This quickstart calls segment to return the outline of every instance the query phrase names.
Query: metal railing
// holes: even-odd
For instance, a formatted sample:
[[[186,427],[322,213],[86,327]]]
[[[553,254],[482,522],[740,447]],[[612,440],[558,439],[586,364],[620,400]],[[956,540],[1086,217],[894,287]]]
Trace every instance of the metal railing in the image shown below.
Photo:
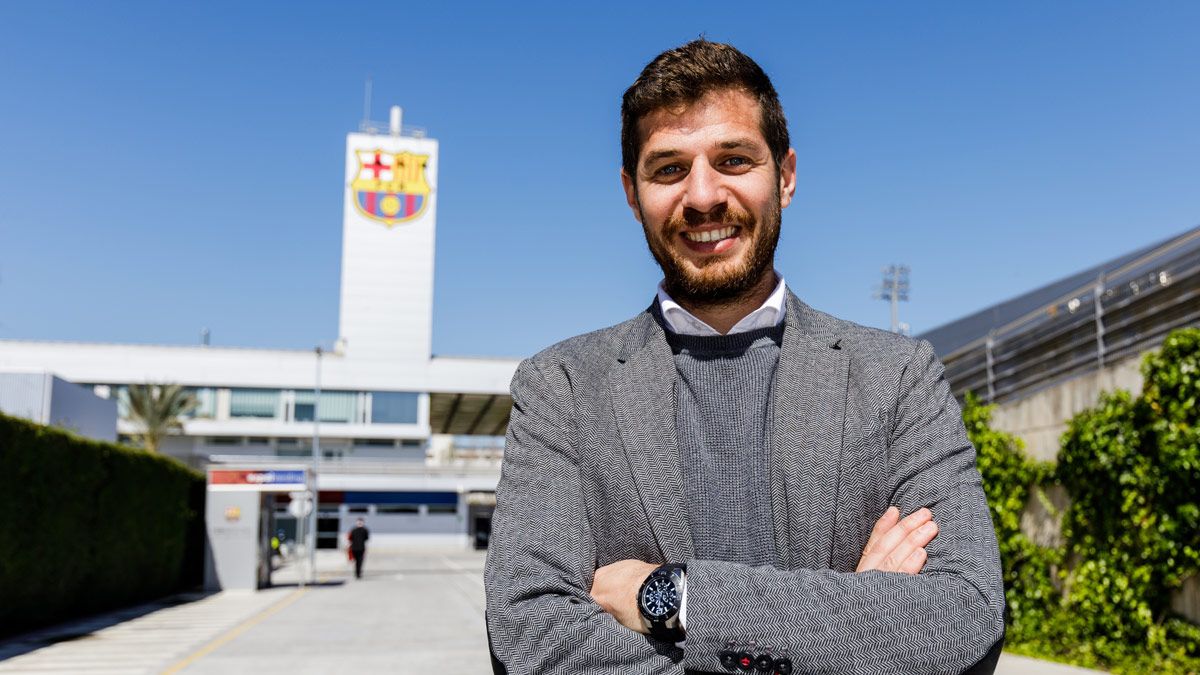
[[[1171,329],[1200,324],[1200,229],[1184,236],[1099,277],[1048,304],[992,331],[943,357],[947,381],[960,401],[970,390],[987,402],[1001,402],[1021,397],[1061,381],[1094,370],[1155,346]]]
[[[390,122],[366,121],[361,121],[359,127],[359,132],[364,133],[378,135],[391,135]],[[407,125],[402,125],[401,130],[399,135],[404,137],[423,138],[427,137],[427,128]]]

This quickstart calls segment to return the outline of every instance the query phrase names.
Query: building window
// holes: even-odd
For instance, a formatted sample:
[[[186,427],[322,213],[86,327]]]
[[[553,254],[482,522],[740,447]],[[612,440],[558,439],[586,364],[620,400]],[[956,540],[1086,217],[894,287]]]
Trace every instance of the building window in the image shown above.
[[[211,419],[215,417],[215,403],[216,397],[214,388],[204,387],[185,387],[185,391],[195,396],[198,402],[198,406],[183,417],[190,418]]]
[[[230,417],[237,418],[264,418],[273,419],[278,417],[280,398],[280,391],[272,389],[232,389],[230,401]]]
[[[356,447],[394,447],[396,442],[392,439],[358,438],[353,440],[353,445]]]
[[[344,423],[351,423],[356,420],[357,406],[357,393],[344,391],[322,391],[320,401],[320,410],[321,422]],[[314,418],[314,404],[316,399],[314,391],[296,391],[293,416],[293,421],[304,421],[311,422]]]
[[[211,446],[234,446],[241,445],[243,439],[240,437],[209,437],[207,440],[207,444]]]
[[[129,407],[128,385],[116,385],[112,388],[114,389],[117,402],[119,418],[128,420],[130,418]]]
[[[416,424],[418,420],[418,408],[419,394],[411,392],[371,392],[371,423],[387,423]]]
[[[420,439],[402,439],[400,442],[400,446],[404,448],[419,448],[423,446],[424,442]]]
[[[415,504],[389,504],[385,505],[378,505],[376,508],[376,514],[411,514],[415,515],[419,513],[420,509],[419,505]]]

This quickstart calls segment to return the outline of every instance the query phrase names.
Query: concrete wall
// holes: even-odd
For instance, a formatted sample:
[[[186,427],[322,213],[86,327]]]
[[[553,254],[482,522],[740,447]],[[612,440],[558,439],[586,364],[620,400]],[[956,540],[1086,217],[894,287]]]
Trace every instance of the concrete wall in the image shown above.
[[[993,427],[1016,435],[1025,441],[1027,451],[1031,457],[1041,460],[1054,460],[1058,453],[1060,437],[1067,427],[1067,421],[1080,411],[1095,405],[1101,392],[1122,389],[1139,395],[1142,387],[1142,379],[1139,369],[1143,357],[1139,354],[1103,368],[1057,384],[1015,401],[999,404],[993,414]]]

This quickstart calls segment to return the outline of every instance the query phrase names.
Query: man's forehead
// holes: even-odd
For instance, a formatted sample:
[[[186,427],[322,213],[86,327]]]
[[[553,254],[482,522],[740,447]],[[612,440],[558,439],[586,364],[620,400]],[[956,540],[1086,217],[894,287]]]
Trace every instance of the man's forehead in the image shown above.
[[[687,136],[707,127],[721,126],[728,128],[729,132],[744,135],[746,131],[752,131],[755,139],[765,145],[767,141],[762,137],[760,124],[761,112],[757,100],[743,90],[730,88],[709,92],[694,102],[659,108],[643,116],[638,123],[638,130],[643,146],[643,152],[656,137],[668,142],[670,138]]]

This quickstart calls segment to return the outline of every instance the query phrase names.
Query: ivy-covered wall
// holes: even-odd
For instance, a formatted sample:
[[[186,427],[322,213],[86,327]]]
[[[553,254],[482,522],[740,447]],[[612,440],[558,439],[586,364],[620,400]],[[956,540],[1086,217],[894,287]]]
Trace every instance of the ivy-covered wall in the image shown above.
[[[0,635],[24,631],[48,623],[158,597],[200,583],[202,573],[204,476],[172,459],[115,444],[89,440],[64,431],[0,414]]]
[[[1035,463],[1023,453],[1019,439],[989,427],[990,409],[969,398],[963,416],[979,455],[979,465],[1000,544],[1008,605],[1008,648],[1019,652],[1128,673],[1200,673],[1200,628],[1171,612],[1171,596],[1200,568],[1200,329],[1183,329],[1169,334],[1160,350],[1146,356],[1141,369],[1145,382],[1141,396],[1119,391],[1102,395],[1096,406],[1073,417],[1062,439],[1056,463]],[[1063,517],[1062,545],[1039,546],[1021,531],[1021,516],[1032,499],[1053,511],[1044,491],[1054,484],[1065,487],[1070,500]]]

